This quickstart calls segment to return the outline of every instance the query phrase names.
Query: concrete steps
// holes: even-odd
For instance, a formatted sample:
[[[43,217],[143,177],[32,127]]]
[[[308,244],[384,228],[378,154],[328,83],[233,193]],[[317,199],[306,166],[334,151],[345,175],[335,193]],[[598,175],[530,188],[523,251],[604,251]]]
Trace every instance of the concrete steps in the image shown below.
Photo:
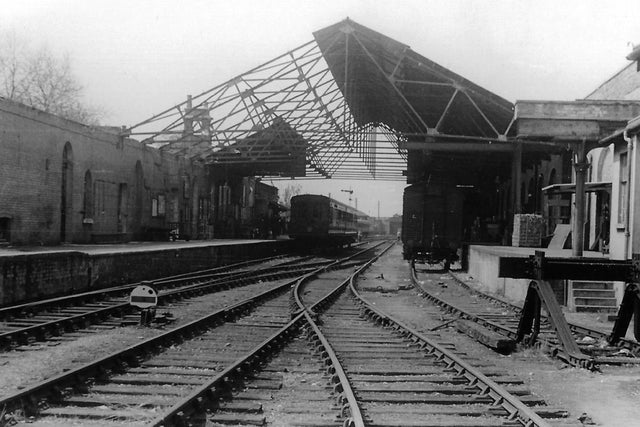
[[[615,313],[618,309],[618,304],[615,295],[612,282],[572,281],[572,295],[576,312],[596,312]]]

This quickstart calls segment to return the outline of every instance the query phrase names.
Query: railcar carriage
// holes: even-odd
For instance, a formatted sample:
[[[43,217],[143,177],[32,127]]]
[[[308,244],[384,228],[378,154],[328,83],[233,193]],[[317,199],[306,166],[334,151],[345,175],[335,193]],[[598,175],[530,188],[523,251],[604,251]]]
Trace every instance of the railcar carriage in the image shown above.
[[[358,214],[357,219],[357,225],[356,225],[358,232],[358,239],[361,240],[370,238],[371,231],[373,228],[372,219],[367,216],[362,214]]]
[[[303,240],[320,244],[334,244],[339,245],[350,244],[356,241],[358,233],[356,211],[349,206],[325,196],[305,194],[292,197],[291,204],[289,230],[289,236],[294,239]]]
[[[422,182],[405,187],[403,198],[403,213],[401,234],[403,245],[403,255],[405,259],[421,262],[434,263],[444,262],[446,268],[458,258],[457,251],[461,244],[463,232],[463,207],[464,195],[454,186]]]

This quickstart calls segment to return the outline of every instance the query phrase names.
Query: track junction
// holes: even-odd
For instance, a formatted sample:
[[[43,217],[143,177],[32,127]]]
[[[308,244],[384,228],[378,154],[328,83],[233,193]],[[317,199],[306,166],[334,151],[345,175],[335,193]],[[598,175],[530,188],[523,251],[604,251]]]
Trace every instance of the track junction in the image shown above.
[[[208,281],[227,284],[213,288],[208,295],[170,300],[189,311],[201,298],[210,307],[207,314],[161,332],[141,342],[74,368],[37,384],[28,385],[0,401],[8,420],[36,425],[66,424],[99,425],[307,425],[327,426],[340,425],[438,426],[455,425],[511,426],[579,425],[568,420],[568,411],[547,404],[544,399],[531,394],[522,380],[487,360],[467,357],[442,336],[420,332],[368,302],[359,291],[359,276],[367,274],[368,267],[395,244],[370,245],[334,262],[317,258],[264,260],[248,265],[233,265],[225,271],[214,270],[169,278],[164,282],[181,281],[185,290]],[[236,293],[218,309],[210,302],[221,299],[224,293]],[[247,277],[259,271],[261,284]],[[283,267],[297,268],[295,274]],[[233,280],[242,282],[231,288]]]

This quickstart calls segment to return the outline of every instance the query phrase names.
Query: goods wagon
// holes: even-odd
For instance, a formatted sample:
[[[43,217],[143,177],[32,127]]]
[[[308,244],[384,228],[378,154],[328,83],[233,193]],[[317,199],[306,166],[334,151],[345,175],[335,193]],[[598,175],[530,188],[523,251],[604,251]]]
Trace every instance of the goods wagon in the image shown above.
[[[401,236],[403,244],[403,255],[405,259],[431,263],[444,262],[447,269],[451,262],[457,259],[457,250],[461,245],[463,230],[463,207],[464,195],[454,186],[448,186],[429,183],[416,183],[405,188],[403,198],[403,211]]]
[[[355,242],[358,235],[356,210],[349,206],[325,196],[305,194],[292,197],[291,204],[289,230],[289,236],[294,239],[301,240],[306,240],[321,244],[349,244]]]

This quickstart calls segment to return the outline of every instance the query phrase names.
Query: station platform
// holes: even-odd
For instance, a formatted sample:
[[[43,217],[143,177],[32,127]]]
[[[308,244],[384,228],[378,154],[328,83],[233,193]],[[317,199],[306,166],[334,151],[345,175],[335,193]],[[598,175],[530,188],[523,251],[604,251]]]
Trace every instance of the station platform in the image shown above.
[[[538,251],[544,252],[546,257],[572,257],[572,251],[568,249],[523,247],[497,246],[472,245],[469,248],[468,269],[467,273],[473,280],[474,286],[481,290],[503,298],[513,303],[522,304],[525,299],[530,279],[516,279],[499,277],[499,257],[528,257]],[[585,251],[582,257],[595,258],[609,258],[600,252]],[[615,291],[616,297],[620,294],[621,299],[624,285],[620,285]]]
[[[180,274],[192,271],[217,267],[236,262],[281,254],[290,251],[293,241],[288,239],[264,240],[234,239],[214,239],[214,240],[159,242],[135,242],[116,244],[104,244],[84,245],[66,244],[58,246],[25,246],[0,248],[0,307],[78,292],[82,292]]]
[[[27,254],[31,255],[68,252],[78,252],[88,254],[104,254],[130,252],[146,252],[160,250],[169,250],[179,248],[189,248],[232,245],[256,244],[264,242],[273,242],[276,240],[240,239],[213,239],[209,240],[175,241],[132,242],[109,244],[74,244],[66,243],[54,246],[20,246],[0,247],[0,258]]]

